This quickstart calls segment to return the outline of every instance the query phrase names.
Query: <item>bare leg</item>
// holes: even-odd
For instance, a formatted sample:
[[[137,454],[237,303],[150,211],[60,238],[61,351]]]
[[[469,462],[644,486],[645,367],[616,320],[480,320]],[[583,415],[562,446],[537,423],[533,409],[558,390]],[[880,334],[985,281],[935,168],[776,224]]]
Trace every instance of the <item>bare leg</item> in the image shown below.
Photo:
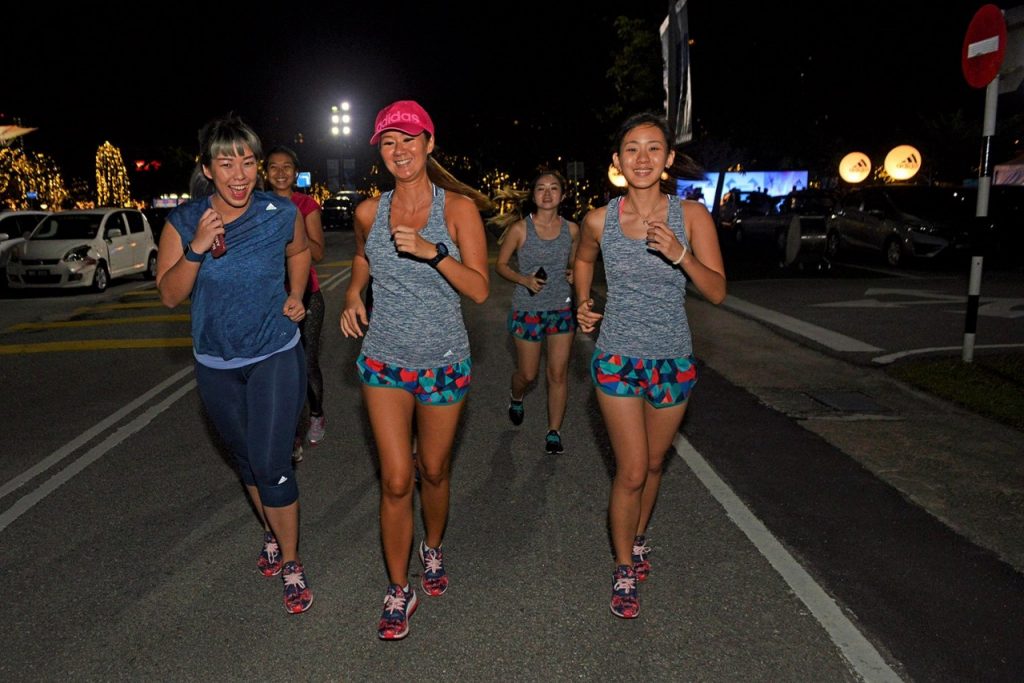
[[[511,395],[516,400],[521,400],[529,387],[536,379],[538,375],[541,355],[541,343],[526,341],[515,337],[515,342],[517,353],[517,368],[511,378]]]
[[[667,408],[656,408],[644,401],[644,414],[648,448],[648,469],[646,481],[642,491],[640,516],[635,535],[644,535],[656,501],[662,477],[665,456],[677,433],[685,413],[687,403]]]
[[[282,563],[298,559],[297,550],[299,531],[299,505],[298,501],[287,506],[276,508],[263,506],[257,487],[246,485],[247,491],[263,526],[265,531],[271,531],[277,540],[282,554]]]
[[[567,383],[568,365],[574,334],[566,334],[552,335],[547,337],[547,362],[546,367],[548,410],[548,430],[560,430],[566,410],[568,391]]]
[[[408,582],[408,563],[413,534],[413,468],[411,446],[411,426],[415,400],[411,393],[400,389],[364,386],[363,394],[368,410],[376,444],[381,468],[380,526],[383,549],[390,583],[405,586]]]
[[[616,468],[609,499],[609,522],[616,565],[632,565],[632,545],[640,516],[642,494],[648,470],[648,458],[647,437],[644,427],[644,400],[638,397],[613,397],[597,389],[596,395],[612,445],[615,457]]]
[[[449,511],[451,451],[460,415],[465,401],[456,404],[444,405],[429,405],[417,403],[416,410],[418,441],[418,457],[420,465],[421,487],[420,492],[426,536],[425,541],[428,546],[435,548],[441,545]]]

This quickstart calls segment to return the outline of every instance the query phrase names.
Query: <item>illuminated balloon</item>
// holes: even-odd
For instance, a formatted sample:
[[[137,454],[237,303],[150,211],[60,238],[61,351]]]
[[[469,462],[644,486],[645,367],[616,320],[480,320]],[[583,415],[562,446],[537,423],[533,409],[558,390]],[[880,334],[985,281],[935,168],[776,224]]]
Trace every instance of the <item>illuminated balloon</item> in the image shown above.
[[[869,176],[871,169],[871,162],[867,155],[861,152],[852,152],[843,157],[839,165],[839,172],[840,176],[843,180],[852,184],[861,182]]]
[[[615,166],[614,164],[610,164],[608,170],[608,176],[609,180],[615,187],[622,188],[626,187],[627,181],[621,173]]]
[[[889,176],[896,180],[906,180],[912,178],[920,170],[921,162],[921,153],[911,145],[901,145],[892,149],[885,158],[884,167]]]

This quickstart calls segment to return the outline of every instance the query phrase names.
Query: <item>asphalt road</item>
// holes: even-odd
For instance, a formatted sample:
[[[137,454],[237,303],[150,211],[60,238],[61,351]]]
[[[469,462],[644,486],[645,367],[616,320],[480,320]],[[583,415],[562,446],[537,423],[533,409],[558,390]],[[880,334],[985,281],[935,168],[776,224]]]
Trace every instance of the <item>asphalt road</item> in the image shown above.
[[[1014,679],[1024,668],[1014,630],[995,625],[1020,622],[1021,575],[918,508],[836,449],[705,364],[653,521],[654,572],[641,589],[641,618],[628,623],[608,613],[611,556],[605,525],[606,500],[613,462],[586,373],[593,341],[582,335],[575,340],[563,457],[543,454],[544,418],[540,391],[529,395],[525,424],[512,428],[504,414],[513,350],[503,325],[511,287],[492,274],[492,298],[482,306],[464,303],[474,357],[474,382],[454,455],[452,515],[445,542],[452,587],[443,598],[422,598],[406,641],[381,644],[374,634],[386,580],[378,542],[376,460],[353,366],[359,343],[343,339],[335,327],[347,274],[350,233],[329,233],[327,262],[320,270],[329,307],[322,341],[329,436],[298,467],[303,510],[302,554],[317,599],[309,613],[292,617],[281,608],[279,580],[263,578],[254,568],[261,532],[220,446],[204,419],[192,380],[186,306],[167,312],[143,282],[122,282],[102,297],[22,297],[0,302],[0,380],[5,388],[0,467],[0,569],[7,592],[0,631],[5,647],[0,673],[4,680],[157,680],[285,678],[347,680],[441,675],[459,680],[792,680],[797,681]],[[947,602],[930,612],[919,608],[935,596]],[[951,642],[964,629],[975,636],[969,644]],[[933,558],[952,568],[932,577]]]

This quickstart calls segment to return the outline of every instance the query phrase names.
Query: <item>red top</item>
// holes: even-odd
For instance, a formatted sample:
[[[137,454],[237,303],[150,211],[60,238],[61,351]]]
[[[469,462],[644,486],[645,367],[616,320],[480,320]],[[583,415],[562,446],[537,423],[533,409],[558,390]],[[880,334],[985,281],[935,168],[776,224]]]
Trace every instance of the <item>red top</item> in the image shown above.
[[[297,207],[304,219],[313,212],[321,210],[321,208],[317,201],[310,196],[300,192],[294,192],[291,196],[291,200]],[[307,288],[311,292],[316,292],[320,289],[317,275],[314,267],[311,266]]]

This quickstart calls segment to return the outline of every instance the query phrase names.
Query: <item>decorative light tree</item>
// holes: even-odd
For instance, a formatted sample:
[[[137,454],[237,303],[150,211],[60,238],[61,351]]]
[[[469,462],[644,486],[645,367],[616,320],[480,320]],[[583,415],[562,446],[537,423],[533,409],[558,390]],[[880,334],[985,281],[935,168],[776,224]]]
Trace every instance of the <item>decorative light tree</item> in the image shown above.
[[[95,163],[96,175],[97,205],[102,206],[116,206],[121,207],[130,206],[131,200],[127,171],[120,151],[109,142],[104,142],[97,150]]]
[[[62,207],[70,198],[59,169],[55,162],[44,154],[27,154],[23,149],[7,146],[0,146],[0,206],[15,209],[31,208],[28,199],[30,193],[34,193],[39,206],[54,209]]]

